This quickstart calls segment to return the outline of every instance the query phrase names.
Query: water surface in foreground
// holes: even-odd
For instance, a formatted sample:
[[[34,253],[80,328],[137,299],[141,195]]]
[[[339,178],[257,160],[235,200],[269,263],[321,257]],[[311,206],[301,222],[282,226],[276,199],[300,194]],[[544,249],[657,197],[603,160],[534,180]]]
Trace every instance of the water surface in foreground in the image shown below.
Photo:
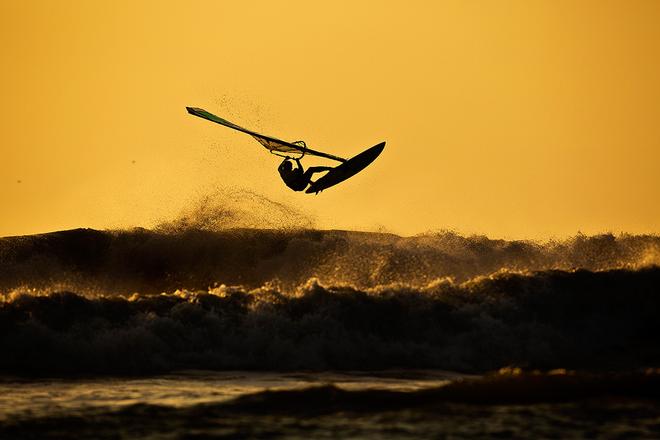
[[[541,438],[654,438],[660,437],[660,407],[652,391],[645,397],[644,385],[636,382],[630,396],[621,396],[622,381],[612,380],[613,395],[602,394],[603,383],[581,387],[582,380],[577,376],[554,383],[545,376],[497,381],[495,387],[486,379],[441,371],[338,372],[328,373],[309,372],[288,373],[235,371],[231,372],[185,371],[161,376],[130,378],[41,379],[33,380],[5,378],[0,382],[0,438],[13,438],[121,438],[177,439],[184,438],[469,438],[492,437]],[[534,394],[544,394],[551,402],[535,402]],[[552,388],[568,393],[557,397]],[[501,402],[497,402],[496,393],[502,394]],[[653,391],[657,383],[649,382]]]

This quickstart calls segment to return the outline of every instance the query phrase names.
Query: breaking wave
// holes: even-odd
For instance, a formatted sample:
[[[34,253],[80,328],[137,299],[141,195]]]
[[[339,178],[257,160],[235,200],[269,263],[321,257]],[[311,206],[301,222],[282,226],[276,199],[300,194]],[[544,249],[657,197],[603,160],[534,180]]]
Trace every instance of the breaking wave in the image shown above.
[[[658,365],[660,358],[658,311],[660,307],[660,268],[618,269],[595,272],[550,270],[525,273],[500,273],[459,283],[446,278],[420,286],[396,283],[360,289],[347,285],[326,285],[313,278],[289,293],[269,284],[255,289],[221,286],[203,291],[181,291],[157,295],[141,294],[91,297],[69,291],[45,294],[13,292],[5,295],[0,310],[0,371],[17,374],[137,374],[186,369],[255,369],[260,370],[430,368],[470,372],[480,372],[513,365],[528,368],[626,369]]]
[[[545,242],[493,240],[482,236],[463,236],[446,231],[403,238],[394,234],[304,229],[311,227],[304,215],[281,204],[242,196],[246,208],[224,211],[211,201],[202,201],[187,214],[156,228],[109,231],[82,229],[0,239],[0,371],[15,374],[143,374],[184,369],[254,369],[258,370],[432,368],[478,373],[503,367],[617,369],[657,366],[660,356],[658,311],[660,302],[660,237],[648,235],[579,235],[566,240]],[[237,219],[244,222],[252,202],[267,206],[273,218],[286,220],[287,227],[273,223],[274,229],[235,228]],[[269,225],[255,216],[256,224]]]
[[[176,222],[164,225],[155,231],[143,229],[108,231],[81,229],[30,236],[0,238],[0,292],[6,293],[18,288],[67,289],[82,293],[114,294],[139,292],[143,294],[169,292],[179,289],[198,290],[220,285],[240,285],[249,289],[275,282],[280,290],[291,291],[312,277],[327,285],[349,285],[359,290],[398,283],[419,288],[440,279],[449,278],[458,283],[503,271],[518,272],[583,269],[593,271],[647,267],[660,264],[660,237],[625,235],[577,236],[567,240],[546,242],[493,240],[482,236],[463,237],[450,231],[402,238],[394,234],[300,229],[211,229],[219,225],[193,222],[184,216]],[[203,215],[190,215],[192,219],[208,217]]]

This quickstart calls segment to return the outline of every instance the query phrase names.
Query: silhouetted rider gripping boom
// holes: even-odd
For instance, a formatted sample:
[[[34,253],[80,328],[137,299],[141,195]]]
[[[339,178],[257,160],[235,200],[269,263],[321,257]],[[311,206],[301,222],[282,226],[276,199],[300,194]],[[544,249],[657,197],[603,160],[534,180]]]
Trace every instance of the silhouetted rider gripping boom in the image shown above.
[[[294,159],[297,164],[297,168],[293,168],[293,164],[289,158],[285,158],[283,162],[279,165],[278,170],[283,181],[288,187],[295,191],[303,191],[311,183],[311,178],[314,173],[324,172],[333,168],[320,166],[307,168],[306,172],[298,158]]]

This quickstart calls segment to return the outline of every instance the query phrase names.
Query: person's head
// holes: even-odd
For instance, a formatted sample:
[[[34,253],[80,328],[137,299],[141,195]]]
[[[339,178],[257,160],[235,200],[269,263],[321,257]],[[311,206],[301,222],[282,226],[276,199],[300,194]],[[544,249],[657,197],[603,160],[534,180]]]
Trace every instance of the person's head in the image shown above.
[[[293,167],[291,162],[289,159],[285,159],[280,166],[280,169],[283,171],[291,171]]]

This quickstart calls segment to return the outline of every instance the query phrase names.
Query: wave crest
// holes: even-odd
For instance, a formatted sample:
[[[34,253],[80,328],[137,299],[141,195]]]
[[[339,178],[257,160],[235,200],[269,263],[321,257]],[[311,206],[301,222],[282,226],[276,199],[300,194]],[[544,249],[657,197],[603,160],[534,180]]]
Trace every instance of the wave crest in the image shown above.
[[[660,268],[587,272],[546,271],[529,273],[501,273],[461,283],[444,278],[421,287],[401,283],[364,289],[348,285],[326,285],[313,278],[292,292],[282,291],[272,284],[256,288],[219,286],[205,291],[177,291],[172,294],[88,297],[70,292],[43,294],[13,292],[5,296],[0,306],[0,370],[20,374],[61,374],[94,373],[131,374],[182,369],[261,369],[266,370],[428,368],[463,371],[487,371],[510,365],[532,368],[633,368],[656,365],[660,359],[657,337],[660,327],[656,311],[660,309]]]
[[[440,279],[450,278],[460,282],[504,271],[572,270],[576,268],[597,271],[620,268],[633,269],[655,265],[659,262],[660,237],[623,235],[577,236],[569,240],[545,243],[497,240],[477,236],[465,237],[449,232],[410,237],[400,237],[392,234],[339,231],[234,229],[221,231],[182,228],[165,232],[140,229],[127,231],[99,231],[83,229],[31,236],[0,238],[0,291],[6,292],[19,287],[28,288],[66,289],[81,292],[110,294],[139,292],[144,293],[170,292],[179,289],[199,290],[222,284],[256,288],[270,282],[290,291],[313,277],[326,284],[345,284],[361,289],[398,283],[421,287]]]

